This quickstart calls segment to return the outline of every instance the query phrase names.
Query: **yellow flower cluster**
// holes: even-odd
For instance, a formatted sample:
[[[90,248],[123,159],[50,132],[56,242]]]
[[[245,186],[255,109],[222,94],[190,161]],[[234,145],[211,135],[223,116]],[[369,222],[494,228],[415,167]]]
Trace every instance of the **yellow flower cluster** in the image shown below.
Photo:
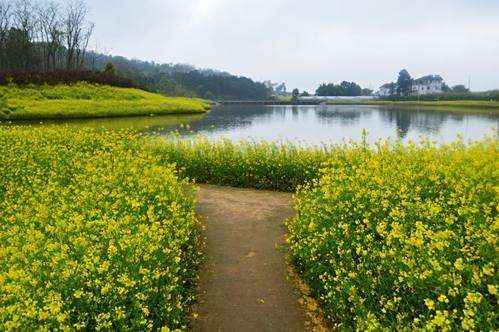
[[[164,139],[157,139],[152,147],[165,163],[174,162],[182,175],[200,182],[238,187],[250,187],[260,189],[270,189],[282,191],[293,192],[300,186],[318,177],[321,165],[329,156],[329,146],[320,146],[307,148],[287,142],[269,142],[241,141],[236,143],[229,139],[224,139],[214,142],[202,136],[198,136],[192,139],[184,139],[174,134]]]
[[[381,143],[371,147],[361,144],[338,150],[322,170],[320,178],[297,194],[297,217],[288,223],[290,234],[289,241],[292,260],[312,288],[313,292],[324,306],[326,318],[345,329],[370,330],[497,330],[499,326],[498,290],[499,284],[498,248],[499,222],[498,212],[499,176],[499,143],[496,137],[473,143],[458,142],[443,146],[436,146],[428,142],[407,145]]]
[[[186,182],[178,179],[173,167],[161,165],[152,153],[141,148],[140,137],[128,131],[94,131],[90,129],[71,130],[67,127],[34,128],[30,127],[0,127],[0,330],[164,330],[185,328],[187,307],[192,297],[190,289],[196,278],[196,268],[199,260],[198,225],[193,210],[193,194],[185,192]]]

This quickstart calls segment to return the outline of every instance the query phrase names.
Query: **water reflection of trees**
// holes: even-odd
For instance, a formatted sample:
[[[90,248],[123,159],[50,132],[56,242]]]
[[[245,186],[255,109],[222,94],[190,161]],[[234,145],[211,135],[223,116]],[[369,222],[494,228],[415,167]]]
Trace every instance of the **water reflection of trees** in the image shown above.
[[[308,108],[301,106],[296,107],[284,106],[247,105],[228,105],[230,106],[216,107],[211,111],[198,120],[190,123],[188,129],[179,125],[173,127],[165,128],[164,133],[168,132],[172,130],[177,130],[182,133],[189,131],[198,132],[208,130],[228,130],[236,128],[244,128],[248,127],[256,122],[275,121],[284,121],[289,114],[295,119],[300,115],[308,113]]]
[[[269,116],[269,107],[261,105],[255,106],[234,105],[234,106],[215,107],[214,109],[197,120],[190,123],[188,128],[179,124],[164,129],[163,134],[177,129],[180,133],[185,133],[189,131],[198,132],[204,130],[219,130],[221,129],[226,130],[234,128],[242,128],[250,126],[255,118]]]
[[[447,118],[451,117],[456,120],[461,121],[464,119],[464,115],[437,111],[432,111],[416,109],[408,109],[380,108],[379,110],[380,118],[384,121],[391,123],[395,123],[400,137],[403,138],[407,135],[411,127],[416,127],[418,130],[428,134],[433,134],[439,131]]]
[[[208,131],[224,131],[239,128],[243,129],[255,124],[268,122],[283,123],[287,121],[297,122],[304,121],[312,117],[326,125],[337,124],[347,126],[363,121],[380,121],[389,125],[394,123],[401,138],[405,137],[412,130],[416,130],[425,134],[434,134],[441,130],[447,120],[461,122],[473,117],[488,118],[495,120],[499,119],[499,117],[491,115],[472,115],[465,113],[458,113],[428,110],[406,107],[390,107],[349,105],[333,106],[293,106],[236,105],[219,107],[208,113],[181,123],[185,124],[189,123],[189,127],[182,126],[178,123],[168,125],[162,132],[166,133],[172,130],[179,130],[182,134],[191,131],[197,132]],[[157,129],[153,124],[152,128]]]
[[[372,108],[360,106],[339,106],[341,107],[333,106],[335,107],[327,106],[317,106],[316,113],[320,120],[327,124],[338,121],[342,124],[350,124],[359,120],[363,116],[367,116],[371,114]]]

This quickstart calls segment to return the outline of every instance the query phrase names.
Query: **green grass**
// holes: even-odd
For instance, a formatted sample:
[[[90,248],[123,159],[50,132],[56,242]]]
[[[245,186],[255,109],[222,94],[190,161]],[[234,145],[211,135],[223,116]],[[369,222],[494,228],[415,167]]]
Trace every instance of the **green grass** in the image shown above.
[[[372,105],[395,106],[406,106],[428,108],[433,108],[445,110],[458,110],[462,109],[464,110],[469,109],[485,111],[495,111],[499,110],[499,101],[471,100],[440,101],[398,101],[376,100],[354,100],[350,101],[344,100],[339,100],[337,101],[327,101],[327,104],[332,105]]]
[[[277,96],[276,99],[276,101],[281,102],[290,102],[292,101],[292,97],[290,96]]]
[[[192,99],[180,97],[167,97],[137,89],[122,88],[84,83],[79,83],[74,85],[58,85],[54,86],[44,85],[37,86],[31,85],[22,87],[13,85],[0,87],[0,119],[9,120],[63,119],[74,118],[94,118],[151,115],[204,113],[211,105],[200,99]]]
[[[130,131],[107,131],[82,128],[78,130],[66,126],[38,127],[0,127],[0,255],[0,331],[63,330],[113,330],[158,331],[163,327],[186,330],[189,305],[193,298],[193,285],[196,281],[199,258],[199,225],[194,213],[194,194],[185,180],[180,180],[172,166],[163,164],[154,154],[142,147],[141,137]]]

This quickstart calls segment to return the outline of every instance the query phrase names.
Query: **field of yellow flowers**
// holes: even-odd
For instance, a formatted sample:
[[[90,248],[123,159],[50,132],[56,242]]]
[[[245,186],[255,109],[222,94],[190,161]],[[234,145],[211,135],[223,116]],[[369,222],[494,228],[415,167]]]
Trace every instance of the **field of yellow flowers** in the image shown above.
[[[236,143],[229,139],[224,139],[214,142],[205,137],[201,136],[190,139],[184,139],[173,133],[166,139],[155,139],[150,145],[164,163],[175,163],[180,174],[201,183],[275,190],[289,192],[293,192],[300,186],[318,177],[321,166],[334,152],[327,146],[309,148],[287,142],[267,142],[241,141]]]
[[[153,154],[143,149],[138,135],[125,131],[97,131],[82,128],[77,131],[64,127],[35,128],[31,127],[0,127],[0,330],[149,330],[186,328],[186,311],[192,298],[191,287],[196,279],[199,250],[198,224],[193,211],[193,193],[185,190],[186,182],[179,179],[171,166],[161,164]]]
[[[404,145],[399,142],[382,142],[369,146],[366,142],[308,148],[286,143],[211,141],[204,138],[185,140],[171,137],[166,140],[156,140],[152,147],[166,163],[175,162],[181,174],[201,182],[235,186],[298,192],[296,198],[297,217],[288,222],[290,255],[294,265],[311,287],[313,293],[323,306],[326,318],[340,329],[381,330],[497,330],[499,326],[499,276],[498,271],[499,199],[499,140],[495,137],[472,143],[460,141],[447,145],[439,145],[426,141]]]
[[[435,146],[427,142],[405,146],[381,144],[369,148],[364,144],[354,145],[337,152],[324,166],[319,177],[313,184],[301,189],[297,195],[297,216],[288,223],[291,260],[311,287],[313,293],[323,306],[326,318],[340,329],[351,330],[474,330],[493,331],[499,328],[498,300],[499,296],[498,251],[499,219],[498,215],[499,171],[499,144],[497,139],[490,138],[476,143],[457,142],[447,146]]]
[[[306,147],[280,142],[233,142],[229,140],[213,142],[200,138],[186,140],[174,135],[166,139],[142,136],[126,130],[96,130],[66,126],[32,127],[0,127],[0,325],[0,330],[120,330],[185,329],[187,312],[200,259],[199,226],[194,214],[194,192],[186,189],[189,179],[216,184],[296,192],[297,216],[288,222],[290,258],[293,264],[310,286],[313,294],[322,305],[326,319],[341,330],[499,330],[499,297],[498,250],[499,140],[495,137],[472,143],[459,142],[438,146],[426,141],[405,145],[395,142]]]

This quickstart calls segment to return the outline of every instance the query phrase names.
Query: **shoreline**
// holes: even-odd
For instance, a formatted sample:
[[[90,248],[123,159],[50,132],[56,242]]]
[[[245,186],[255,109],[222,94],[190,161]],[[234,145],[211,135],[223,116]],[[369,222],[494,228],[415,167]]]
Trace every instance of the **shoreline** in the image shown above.
[[[224,105],[254,105],[271,106],[275,105],[290,106],[305,106],[328,105],[349,105],[354,106],[358,105],[377,106],[399,106],[422,107],[432,107],[463,108],[468,108],[490,110],[499,110],[499,101],[470,100],[450,101],[384,101],[386,100],[354,101],[340,100],[336,101],[332,100],[326,101],[317,100],[303,101],[299,101],[294,103],[290,101],[274,101],[270,100],[254,101],[246,101],[221,101],[217,104]]]

